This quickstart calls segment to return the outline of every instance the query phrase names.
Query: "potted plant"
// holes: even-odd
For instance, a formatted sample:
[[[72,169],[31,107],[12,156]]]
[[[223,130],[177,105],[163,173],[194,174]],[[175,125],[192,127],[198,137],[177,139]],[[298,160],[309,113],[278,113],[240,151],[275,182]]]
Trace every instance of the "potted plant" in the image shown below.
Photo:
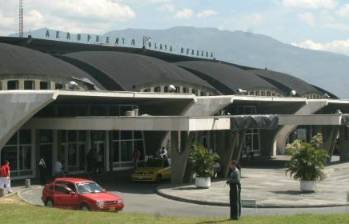
[[[219,160],[219,158],[218,154],[211,152],[201,144],[194,144],[192,148],[192,150],[189,157],[192,163],[192,168],[196,175],[195,176],[195,183],[198,188],[209,188],[211,185],[211,177],[213,176],[214,172],[214,167],[215,163]]]
[[[317,133],[312,139],[310,143],[304,142],[300,140],[296,140],[291,144],[286,147],[288,152],[291,156],[286,173],[291,175],[290,176],[297,180],[300,180],[300,190],[304,192],[314,192],[315,190],[316,182],[325,178],[325,175],[323,171],[328,157],[327,151],[319,147],[322,145],[322,135]]]

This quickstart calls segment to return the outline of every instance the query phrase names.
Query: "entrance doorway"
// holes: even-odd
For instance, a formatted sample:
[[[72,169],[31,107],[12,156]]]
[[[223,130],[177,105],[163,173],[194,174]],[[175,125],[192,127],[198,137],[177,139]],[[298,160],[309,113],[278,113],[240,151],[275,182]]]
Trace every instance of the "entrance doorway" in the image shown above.
[[[104,171],[106,166],[105,165],[106,149],[105,151],[106,145],[106,132],[104,131],[91,131],[91,145],[92,149],[94,149],[96,153],[96,158],[97,171],[100,172]]]

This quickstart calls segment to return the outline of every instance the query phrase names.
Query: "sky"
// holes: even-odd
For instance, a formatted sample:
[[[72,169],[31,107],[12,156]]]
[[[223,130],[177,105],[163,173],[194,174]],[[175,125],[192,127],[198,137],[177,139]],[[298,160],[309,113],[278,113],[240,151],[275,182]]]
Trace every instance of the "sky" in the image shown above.
[[[349,55],[349,0],[24,0],[24,31],[30,31],[45,27],[75,33],[85,32],[96,34],[102,34],[109,31],[130,28],[161,29],[179,26],[212,27],[222,30],[228,30],[233,31],[238,30],[267,35],[283,42],[306,48],[330,51]],[[0,0],[0,35],[5,35],[16,33],[18,29],[18,0]]]

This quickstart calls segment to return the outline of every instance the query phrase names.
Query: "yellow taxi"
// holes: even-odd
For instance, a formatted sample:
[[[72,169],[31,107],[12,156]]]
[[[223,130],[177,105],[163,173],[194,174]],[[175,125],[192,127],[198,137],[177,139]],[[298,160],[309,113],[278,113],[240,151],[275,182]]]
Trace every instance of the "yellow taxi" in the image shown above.
[[[162,180],[167,180],[171,178],[171,171],[169,163],[167,159],[148,159],[146,162],[140,163],[131,176],[131,180],[134,181],[154,182],[158,182]]]

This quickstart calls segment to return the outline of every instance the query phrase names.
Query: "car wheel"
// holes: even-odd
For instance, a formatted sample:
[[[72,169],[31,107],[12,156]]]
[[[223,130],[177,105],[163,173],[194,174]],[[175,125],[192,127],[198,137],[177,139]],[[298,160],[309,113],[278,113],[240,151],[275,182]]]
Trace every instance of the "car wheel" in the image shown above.
[[[80,206],[80,210],[85,211],[90,211],[90,208],[85,204],[84,204]]]
[[[46,207],[53,207],[54,204],[52,200],[50,199],[48,199],[45,204]]]

